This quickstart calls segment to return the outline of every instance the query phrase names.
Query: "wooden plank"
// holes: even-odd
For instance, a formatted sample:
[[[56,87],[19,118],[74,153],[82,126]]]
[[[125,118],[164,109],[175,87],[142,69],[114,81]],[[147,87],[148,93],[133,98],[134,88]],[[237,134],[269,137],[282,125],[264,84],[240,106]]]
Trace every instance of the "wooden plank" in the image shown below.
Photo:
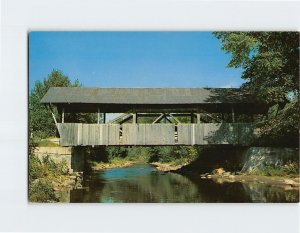
[[[197,113],[197,123],[200,124],[201,122],[201,117],[200,113]]]
[[[118,124],[110,124],[108,125],[109,131],[108,130],[109,134],[108,132],[109,136],[109,139],[107,144],[110,145],[117,145],[121,144],[119,142],[120,138],[119,140],[119,135],[120,125]]]
[[[178,144],[183,145],[191,145],[192,143],[192,125],[194,124],[178,124]]]
[[[77,125],[78,129],[77,131],[78,133],[77,138],[78,142],[77,140],[77,145],[82,145],[82,123],[78,123]]]
[[[107,129],[106,136],[106,141],[105,145],[108,146],[109,144],[109,139],[110,129],[108,124],[106,124],[106,131]]]
[[[100,108],[97,108],[98,112],[97,110],[97,124],[100,124]]]
[[[175,143],[174,132],[175,134],[175,125],[171,124],[138,124],[134,125],[128,124],[124,124],[123,127],[123,144],[126,145],[174,145]]]
[[[202,124],[178,124],[177,127],[179,145],[203,145],[210,144],[214,145],[225,144],[231,144],[250,145],[254,138],[254,125],[247,123],[204,123]],[[112,145],[121,145],[119,133],[121,125],[117,124],[92,124],[70,123],[58,123],[57,127],[60,134],[60,145],[63,146]],[[122,145],[175,145],[175,124],[123,124],[123,140]]]
[[[123,139],[124,137],[123,144],[126,145],[133,145],[134,143],[133,137],[134,133],[134,128],[132,124],[123,124]]]
[[[83,144],[85,146],[89,145],[88,134],[89,136],[89,128],[88,124],[83,124],[82,134]]]

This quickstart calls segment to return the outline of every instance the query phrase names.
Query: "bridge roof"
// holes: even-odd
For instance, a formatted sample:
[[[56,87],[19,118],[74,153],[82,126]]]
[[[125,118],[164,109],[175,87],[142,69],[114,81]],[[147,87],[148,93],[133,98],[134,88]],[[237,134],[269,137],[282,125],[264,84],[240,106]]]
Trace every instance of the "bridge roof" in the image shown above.
[[[93,88],[71,87],[51,87],[49,90],[41,100],[42,103],[83,103],[106,104],[192,104],[215,103],[241,103],[256,102],[250,94],[243,92],[237,88]]]
[[[261,105],[262,103],[255,100],[252,95],[237,88],[93,88],[71,87],[51,87],[42,99],[40,103],[48,104],[61,105],[76,106],[80,108],[88,106],[102,105],[110,106],[111,112],[116,112],[119,105],[119,109],[125,106],[130,106],[130,108],[137,106],[151,106],[151,108],[155,108],[155,106],[175,106],[175,108],[195,105],[232,105],[243,104],[244,107],[247,106]]]

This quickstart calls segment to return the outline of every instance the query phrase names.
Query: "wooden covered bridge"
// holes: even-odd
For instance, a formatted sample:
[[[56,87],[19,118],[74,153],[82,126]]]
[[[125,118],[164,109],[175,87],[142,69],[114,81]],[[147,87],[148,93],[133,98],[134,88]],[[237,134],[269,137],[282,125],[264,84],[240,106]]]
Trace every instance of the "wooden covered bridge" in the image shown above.
[[[234,88],[90,88],[68,87],[52,87],[40,101],[51,108],[55,105],[61,117],[59,124],[54,114],[52,114],[60,136],[60,145],[65,146],[134,145],[205,145],[210,144],[217,145],[221,144],[248,145],[253,142],[257,133],[252,122],[254,115],[266,113],[268,107],[265,103],[256,101],[254,97],[250,94]],[[93,113],[97,115],[94,123],[82,123],[68,122],[67,113]],[[106,123],[106,113],[122,113],[118,118]]]

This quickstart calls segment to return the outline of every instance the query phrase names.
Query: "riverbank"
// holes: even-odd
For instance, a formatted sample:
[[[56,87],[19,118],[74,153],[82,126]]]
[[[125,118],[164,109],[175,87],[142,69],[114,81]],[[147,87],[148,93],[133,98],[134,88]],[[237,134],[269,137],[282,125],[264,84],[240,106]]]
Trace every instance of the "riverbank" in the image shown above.
[[[272,186],[276,186],[284,188],[286,190],[294,190],[292,189],[299,190],[300,185],[299,176],[297,177],[283,177],[273,176],[275,177],[269,176],[256,175],[246,174],[236,175],[230,174],[225,176],[219,175],[213,174],[215,175],[206,175],[204,174],[200,176],[200,179],[211,179],[215,182],[220,184],[227,183],[232,183],[236,182],[243,183],[255,183],[264,184]]]
[[[94,171],[98,171],[115,168],[128,167],[134,165],[136,163],[138,163],[138,161],[132,161],[121,159],[114,159],[108,162],[101,162],[89,161],[91,168]]]
[[[269,185],[274,186],[282,187],[286,190],[295,189],[299,189],[300,183],[299,176],[295,175],[275,176],[270,176],[253,174],[249,173],[231,172],[226,172],[224,169],[221,168],[213,170],[212,173],[199,174],[199,179],[210,179],[217,183],[222,184],[227,182],[228,183],[238,182],[241,183],[257,183]],[[155,166],[156,170],[164,172],[172,172],[181,173],[180,169],[188,164],[174,165],[167,163],[163,163],[155,162],[150,164]],[[192,171],[191,169],[190,173],[195,173],[198,171]]]
[[[176,165],[169,163],[153,162],[149,164],[153,165],[156,169],[156,170],[166,172],[170,171],[174,171],[178,170],[184,166],[185,166],[189,163],[187,163]]]

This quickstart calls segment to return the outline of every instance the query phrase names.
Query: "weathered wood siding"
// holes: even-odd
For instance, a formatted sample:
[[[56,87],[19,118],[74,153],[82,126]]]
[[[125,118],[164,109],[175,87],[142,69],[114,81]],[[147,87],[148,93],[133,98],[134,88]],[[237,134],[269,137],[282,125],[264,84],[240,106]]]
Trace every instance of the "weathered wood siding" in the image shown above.
[[[99,145],[120,145],[119,133],[120,129],[120,124],[93,124],[71,123],[58,123],[58,129],[60,136],[60,145],[65,146],[76,146]]]
[[[206,145],[210,144],[213,145],[225,144],[242,145],[249,145],[255,138],[255,130],[253,124],[245,123],[212,123],[190,124],[177,124],[177,142],[175,142],[175,124],[123,124],[122,126],[118,124],[92,124],[70,123],[58,123],[57,125],[60,135],[60,146],[71,146],[122,145]],[[121,126],[122,128],[122,138],[120,135]]]
[[[123,128],[123,132],[122,143],[124,145],[175,145],[175,125],[173,124],[125,124],[121,127]]]
[[[207,144],[214,145],[224,144],[241,145],[248,145],[254,140],[255,136],[253,132],[254,127],[253,124],[245,123],[207,123],[203,124],[178,124],[178,144],[181,145],[209,145]]]

